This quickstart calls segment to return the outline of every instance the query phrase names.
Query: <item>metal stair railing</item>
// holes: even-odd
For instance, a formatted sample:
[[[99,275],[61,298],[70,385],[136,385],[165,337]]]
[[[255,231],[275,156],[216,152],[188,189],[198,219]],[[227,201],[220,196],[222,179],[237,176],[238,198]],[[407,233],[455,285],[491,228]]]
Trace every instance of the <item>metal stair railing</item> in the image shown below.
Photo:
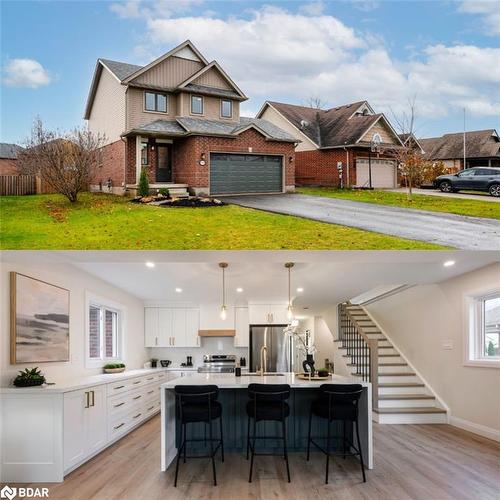
[[[338,324],[339,324],[337,341],[340,342],[342,348],[346,350],[346,354],[350,357],[351,363],[355,365],[356,373],[364,381],[370,382],[372,386],[372,408],[378,408],[378,340],[368,338],[354,317],[349,312],[348,308],[351,304],[347,302],[338,305]]]

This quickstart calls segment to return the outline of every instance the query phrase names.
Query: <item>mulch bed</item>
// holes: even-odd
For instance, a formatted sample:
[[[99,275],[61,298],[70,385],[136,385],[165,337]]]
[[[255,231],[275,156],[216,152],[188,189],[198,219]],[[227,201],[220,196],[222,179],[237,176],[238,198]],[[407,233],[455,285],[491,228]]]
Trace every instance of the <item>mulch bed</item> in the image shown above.
[[[181,207],[182,208],[197,208],[218,207],[223,206],[226,204],[219,199],[204,197],[195,197],[172,199],[168,199],[161,197],[149,196],[151,197],[143,198],[137,197],[130,200],[131,203],[142,204],[149,204],[162,207],[171,208]]]

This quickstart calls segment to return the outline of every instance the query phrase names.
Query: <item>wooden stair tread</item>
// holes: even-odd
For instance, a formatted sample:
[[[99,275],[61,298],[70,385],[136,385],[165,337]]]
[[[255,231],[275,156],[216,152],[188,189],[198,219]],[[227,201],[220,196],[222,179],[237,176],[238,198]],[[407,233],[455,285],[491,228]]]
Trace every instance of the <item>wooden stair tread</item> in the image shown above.
[[[414,400],[431,399],[435,399],[435,397],[431,395],[425,394],[383,394],[378,396],[379,401],[380,400]]]
[[[378,386],[380,388],[391,388],[410,387],[424,387],[426,386],[422,383],[414,382],[408,382],[404,383],[379,383]]]
[[[400,355],[398,354],[379,354],[379,357],[400,357]]]
[[[406,407],[400,408],[394,407],[396,408],[374,408],[373,411],[377,413],[388,414],[405,414],[407,413],[412,414],[416,414],[439,413],[446,413],[446,410],[440,408],[434,407]]]
[[[417,375],[413,372],[379,372],[378,375],[381,376],[414,376]]]

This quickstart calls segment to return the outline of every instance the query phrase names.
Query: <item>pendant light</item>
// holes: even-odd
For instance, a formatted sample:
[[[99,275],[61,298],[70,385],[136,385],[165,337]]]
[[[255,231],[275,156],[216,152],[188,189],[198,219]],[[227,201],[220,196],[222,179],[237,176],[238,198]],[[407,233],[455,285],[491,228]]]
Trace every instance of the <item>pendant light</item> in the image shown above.
[[[222,270],[222,302],[220,312],[220,317],[222,320],[226,320],[227,316],[226,294],[225,279],[225,270],[228,266],[228,264],[224,262],[220,262],[219,266]]]
[[[293,319],[293,310],[291,296],[291,271],[294,266],[294,262],[287,262],[286,264],[285,262],[285,267],[288,271],[288,297],[287,314],[287,318],[290,322],[290,324]]]

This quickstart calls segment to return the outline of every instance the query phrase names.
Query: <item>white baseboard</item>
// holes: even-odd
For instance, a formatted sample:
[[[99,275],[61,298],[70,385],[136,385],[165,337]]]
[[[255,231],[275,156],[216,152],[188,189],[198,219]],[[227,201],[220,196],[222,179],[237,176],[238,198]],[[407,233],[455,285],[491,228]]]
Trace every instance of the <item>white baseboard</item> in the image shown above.
[[[500,442],[500,430],[494,429],[489,427],[456,417],[450,416],[449,423],[451,425],[468,431],[490,439]]]

